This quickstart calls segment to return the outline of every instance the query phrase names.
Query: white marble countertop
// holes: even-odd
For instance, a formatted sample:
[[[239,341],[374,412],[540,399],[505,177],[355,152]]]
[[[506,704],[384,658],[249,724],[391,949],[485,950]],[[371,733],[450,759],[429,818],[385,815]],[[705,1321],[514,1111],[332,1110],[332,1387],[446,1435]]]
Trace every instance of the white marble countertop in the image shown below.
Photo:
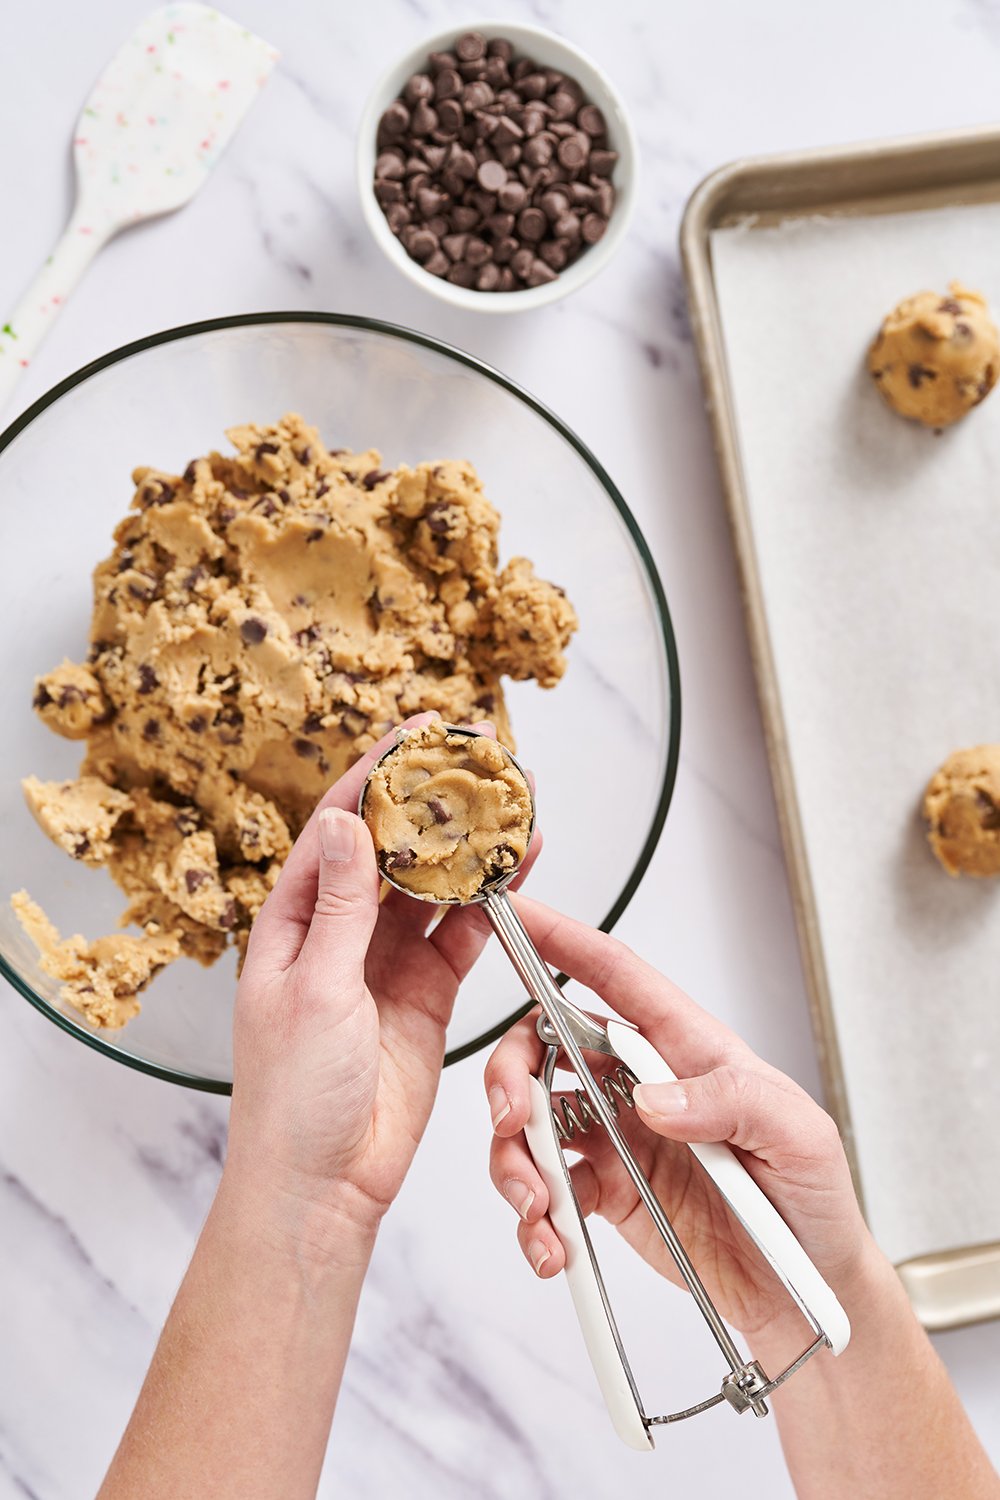
[[[353,192],[353,132],[366,92],[388,58],[437,28],[473,22],[476,11],[449,0],[375,0],[354,7],[321,0],[232,0],[231,11],[281,49],[282,63],[203,194],[184,212],[124,235],[103,252],[28,373],[7,417],[87,360],[153,329],[260,308],[313,308],[367,313],[430,331],[500,366],[559,412],[603,458],[641,522],[661,569],[679,637],[684,693],[683,761],[665,836],[642,887],[619,932],[811,1090],[818,1079],[731,552],[687,324],[675,236],[686,196],[713,166],[743,154],[989,122],[1000,56],[998,0],[910,0],[846,0],[822,8],[785,0],[665,6],[650,0],[500,0],[493,13],[560,29],[601,60],[633,110],[644,164],[638,218],[619,259],[576,298],[521,320],[462,316],[408,284],[372,247]],[[535,1284],[515,1249],[512,1218],[485,1179],[488,1126],[476,1060],[448,1072],[423,1150],[378,1245],[320,1494],[539,1497],[609,1494],[627,1480],[636,1498],[659,1496],[791,1496],[773,1423],[737,1422],[719,1411],[664,1434],[652,1458],[628,1454],[605,1423],[562,1286]],[[219,1173],[227,1102],[159,1083],[101,1059],[49,1025],[8,988],[0,996],[0,1499],[74,1500],[94,1490],[123,1425]],[[14,7],[5,18],[0,302],[12,304],[60,232],[70,203],[69,137],[86,88],[147,6],[134,0],[80,7],[63,4]],[[687,1304],[608,1243],[608,1269],[656,1399],[699,1397],[720,1375]],[[1000,1460],[1000,1324],[941,1336],[936,1342],[995,1461]]]

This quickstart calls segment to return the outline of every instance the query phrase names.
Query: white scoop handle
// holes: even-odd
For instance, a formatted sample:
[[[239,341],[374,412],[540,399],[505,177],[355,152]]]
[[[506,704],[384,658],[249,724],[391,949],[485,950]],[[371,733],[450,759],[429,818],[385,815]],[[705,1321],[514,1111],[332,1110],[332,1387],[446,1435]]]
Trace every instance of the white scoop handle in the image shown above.
[[[110,236],[110,231],[89,222],[83,209],[79,204],[53,251],[32,283],[14,308],[0,334],[0,411],[4,406],[71,293],[94,257]]]
[[[642,1418],[641,1406],[624,1361],[613,1316],[596,1262],[586,1226],[570,1183],[567,1166],[554,1131],[550,1095],[538,1079],[529,1078],[531,1114],[524,1130],[531,1154],[549,1193],[549,1217],[562,1243],[566,1258],[565,1273],[588,1354],[617,1434],[631,1449],[650,1452],[654,1445]]]
[[[841,1353],[850,1340],[850,1324],[842,1306],[784,1220],[727,1145],[690,1143],[689,1147],[809,1321],[826,1336],[834,1354]],[[615,1051],[641,1083],[676,1082],[676,1076],[654,1047],[637,1030],[617,1020],[607,1021],[608,1038]]]

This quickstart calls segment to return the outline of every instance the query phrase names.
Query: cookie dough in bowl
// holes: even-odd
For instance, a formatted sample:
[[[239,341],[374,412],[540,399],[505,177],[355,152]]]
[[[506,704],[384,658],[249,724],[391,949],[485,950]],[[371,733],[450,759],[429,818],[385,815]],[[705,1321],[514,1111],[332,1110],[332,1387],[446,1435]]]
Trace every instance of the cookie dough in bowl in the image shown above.
[[[937,429],[956,423],[989,394],[1000,373],[1000,338],[983,296],[953,281],[946,296],[926,290],[904,300],[886,316],[868,354],[868,369],[886,403],[900,415]]]
[[[431,710],[468,723],[489,716],[501,739],[513,744],[501,678],[532,679],[552,688],[562,676],[577,615],[561,589],[539,578],[525,557],[498,567],[499,518],[470,462],[449,459],[384,469],[378,451],[330,450],[300,416],[290,413],[273,425],[230,428],[235,453],[193,458],[181,474],[139,467],[132,506],[115,530],[113,551],[96,567],[90,645],[85,664],[65,661],[36,681],[33,706],[48,730],[86,745],[78,777],[52,782],[28,776],[24,797],[42,831],[73,860],[108,871],[127,899],[121,920],[139,935],[63,938],[26,891],[15,897],[15,912],[39,951],[41,968],[62,982],[62,996],[97,1026],[117,1028],[139,1011],[138,993],[164,965],[185,956],[210,965],[231,945],[244,955],[251,925],[277,879],[293,840],[326,788],[384,733],[410,714]]]
[[[488,736],[464,731],[439,720],[417,729],[402,731],[397,744],[378,762],[366,784],[361,811],[373,839],[380,867],[391,880],[420,898],[443,903],[464,903],[475,899],[489,883],[517,869],[529,849],[534,815],[532,795],[526,779],[504,747]]]
[[[965,874],[978,877],[1000,876],[1000,744],[987,744],[953,752],[933,776],[925,792],[923,810],[930,847],[943,868],[951,875]]]

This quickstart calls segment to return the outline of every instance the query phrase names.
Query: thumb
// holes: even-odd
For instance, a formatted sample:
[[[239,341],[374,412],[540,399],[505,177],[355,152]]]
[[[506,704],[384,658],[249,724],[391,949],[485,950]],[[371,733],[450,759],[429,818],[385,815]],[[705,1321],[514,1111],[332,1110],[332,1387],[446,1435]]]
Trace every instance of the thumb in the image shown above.
[[[633,1094],[638,1113],[653,1131],[671,1139],[688,1143],[726,1142],[769,1161],[819,1148],[820,1142],[811,1140],[829,1120],[809,1097],[784,1081],[780,1084],[765,1072],[736,1065],[723,1065],[705,1074],[678,1082],[638,1085]]]
[[[320,855],[316,901],[298,962],[322,978],[344,982],[363,979],[365,959],[378,913],[379,881],[373,845],[367,827],[356,815],[333,806],[321,810],[318,820]]]

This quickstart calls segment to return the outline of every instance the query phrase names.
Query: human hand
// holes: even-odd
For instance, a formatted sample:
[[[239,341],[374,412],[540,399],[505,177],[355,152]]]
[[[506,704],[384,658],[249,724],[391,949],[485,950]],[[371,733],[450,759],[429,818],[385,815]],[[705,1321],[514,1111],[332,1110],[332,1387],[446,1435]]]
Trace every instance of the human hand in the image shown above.
[[[770,1338],[800,1314],[684,1143],[725,1141],[785,1219],[821,1273],[843,1300],[879,1256],[862,1218],[835,1123],[799,1086],[756,1056],[744,1042],[618,941],[529,900],[518,898],[518,911],[544,959],[590,988],[625,1019],[634,1021],[679,1077],[677,1083],[637,1088],[635,1112],[623,1110],[619,1122],[640,1164],[723,1317],[749,1336],[766,1327]],[[554,1276],[565,1264],[564,1250],[546,1214],[549,1194],[526,1146],[523,1129],[529,1113],[528,1077],[538,1072],[543,1050],[532,1015],[516,1025],[499,1044],[486,1066],[485,1081],[495,1128],[489,1167],[494,1184],[521,1214],[518,1242],[540,1276]],[[583,1213],[604,1216],[653,1267],[680,1286],[681,1277],[604,1131],[597,1126],[572,1142],[582,1157],[570,1170]],[[595,1055],[588,1059],[596,1075],[615,1063]]]
[[[315,1246],[324,1254],[345,1221],[369,1240],[403,1180],[432,1108],[445,1050],[445,1033],[460,982],[474,963],[490,932],[482,914],[472,908],[451,910],[429,931],[439,908],[391,889],[379,902],[380,880],[370,833],[354,812],[368,770],[393,741],[394,733],[385,736],[327,792],[301,834],[254,925],[237,995],[234,1025],[234,1089],[226,1176],[231,1183],[262,1182],[269,1202],[282,1201],[287,1227],[305,1251]],[[536,840],[524,864],[524,875],[541,845]],[[436,716],[426,713],[405,721],[421,725]]]

